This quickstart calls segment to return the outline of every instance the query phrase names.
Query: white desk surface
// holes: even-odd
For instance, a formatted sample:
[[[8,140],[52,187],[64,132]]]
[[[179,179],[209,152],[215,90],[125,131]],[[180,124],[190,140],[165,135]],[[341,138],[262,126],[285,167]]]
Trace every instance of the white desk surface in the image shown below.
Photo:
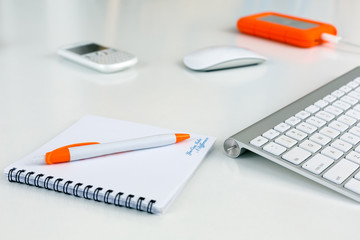
[[[10,183],[4,177],[0,177],[0,239],[154,239],[355,239],[359,232],[358,223],[360,208],[358,203],[323,187],[265,159],[250,153],[236,159],[229,158],[223,153],[222,144],[226,138],[360,64],[360,55],[345,48],[334,49],[325,45],[309,49],[298,48],[241,34],[235,28],[238,17],[264,11],[275,11],[335,24],[341,36],[352,42],[360,42],[360,1],[297,1],[278,0],[172,1],[83,1],[64,0],[48,1],[6,0],[0,2],[0,170],[26,155],[58,134],[85,114],[93,114],[169,128],[199,133],[218,137],[216,145],[165,215],[157,216],[95,202],[23,185]],[[57,46],[83,40],[89,40],[126,50],[137,55],[140,62],[130,70],[112,74],[102,74],[60,58],[55,53]],[[248,48],[268,57],[268,61],[262,65],[216,72],[202,73],[189,71],[182,65],[182,56],[195,50],[211,45],[233,45]]]

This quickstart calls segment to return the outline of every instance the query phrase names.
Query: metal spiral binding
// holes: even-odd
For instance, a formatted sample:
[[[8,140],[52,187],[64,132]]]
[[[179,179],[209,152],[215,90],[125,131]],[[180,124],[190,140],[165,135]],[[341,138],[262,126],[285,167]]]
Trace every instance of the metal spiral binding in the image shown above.
[[[55,191],[71,195],[68,190],[69,186],[74,181],[66,181],[61,189],[59,186],[60,182],[65,180],[61,178],[56,178],[51,187],[49,187],[49,181],[55,177],[53,176],[47,176],[44,181],[43,186],[40,185],[40,179],[46,175],[42,174],[37,174],[32,171],[28,172],[24,169],[17,170],[17,168],[13,168],[9,170],[8,177],[8,182],[15,182],[28,185]],[[135,209],[139,211],[145,211],[149,213],[153,213],[152,210],[155,200],[150,200],[146,207],[146,211],[142,208],[142,204],[145,199],[144,197],[137,198],[135,208],[131,206],[132,202],[135,201],[135,195],[131,194],[126,195],[124,205],[121,204],[121,200],[124,194],[123,192],[118,192],[115,196],[113,202],[109,201],[109,195],[115,191],[108,189],[104,195],[103,202],[107,204],[113,204],[119,207],[125,207],[131,209]],[[99,193],[104,189],[98,186],[94,191],[92,197],[93,198],[89,197],[89,190],[94,187],[91,185],[87,185],[84,189],[81,197],[78,193],[79,187],[83,185],[83,183],[76,183],[72,191],[72,195],[99,202],[102,202],[99,198]],[[30,183],[30,176],[36,174],[34,178],[33,183]],[[26,173],[22,181],[21,181],[23,173]]]

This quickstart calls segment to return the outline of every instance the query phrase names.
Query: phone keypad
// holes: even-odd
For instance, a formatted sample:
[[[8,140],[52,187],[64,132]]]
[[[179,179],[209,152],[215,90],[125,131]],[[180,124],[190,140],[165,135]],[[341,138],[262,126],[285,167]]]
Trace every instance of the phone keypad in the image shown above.
[[[111,64],[124,62],[133,59],[134,57],[133,55],[125,52],[113,49],[108,49],[100,51],[97,52],[84,55],[85,58],[96,63],[101,64]]]

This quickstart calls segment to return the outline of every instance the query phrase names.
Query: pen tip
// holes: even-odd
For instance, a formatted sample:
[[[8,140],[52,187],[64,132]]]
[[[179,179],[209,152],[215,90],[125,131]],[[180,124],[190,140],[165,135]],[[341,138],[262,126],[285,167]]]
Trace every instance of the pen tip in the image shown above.
[[[190,134],[177,133],[175,134],[176,138],[176,143],[187,139],[190,138]]]

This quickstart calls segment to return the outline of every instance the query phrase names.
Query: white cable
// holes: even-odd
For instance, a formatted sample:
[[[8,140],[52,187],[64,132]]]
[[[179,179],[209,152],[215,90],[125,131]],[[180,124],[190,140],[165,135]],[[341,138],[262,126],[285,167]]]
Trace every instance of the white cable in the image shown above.
[[[353,43],[346,41],[343,40],[341,36],[339,36],[331,34],[326,33],[322,33],[321,35],[321,39],[326,42],[328,42],[336,44],[341,43],[339,44],[344,44],[356,47],[360,47],[360,45],[358,44]]]

